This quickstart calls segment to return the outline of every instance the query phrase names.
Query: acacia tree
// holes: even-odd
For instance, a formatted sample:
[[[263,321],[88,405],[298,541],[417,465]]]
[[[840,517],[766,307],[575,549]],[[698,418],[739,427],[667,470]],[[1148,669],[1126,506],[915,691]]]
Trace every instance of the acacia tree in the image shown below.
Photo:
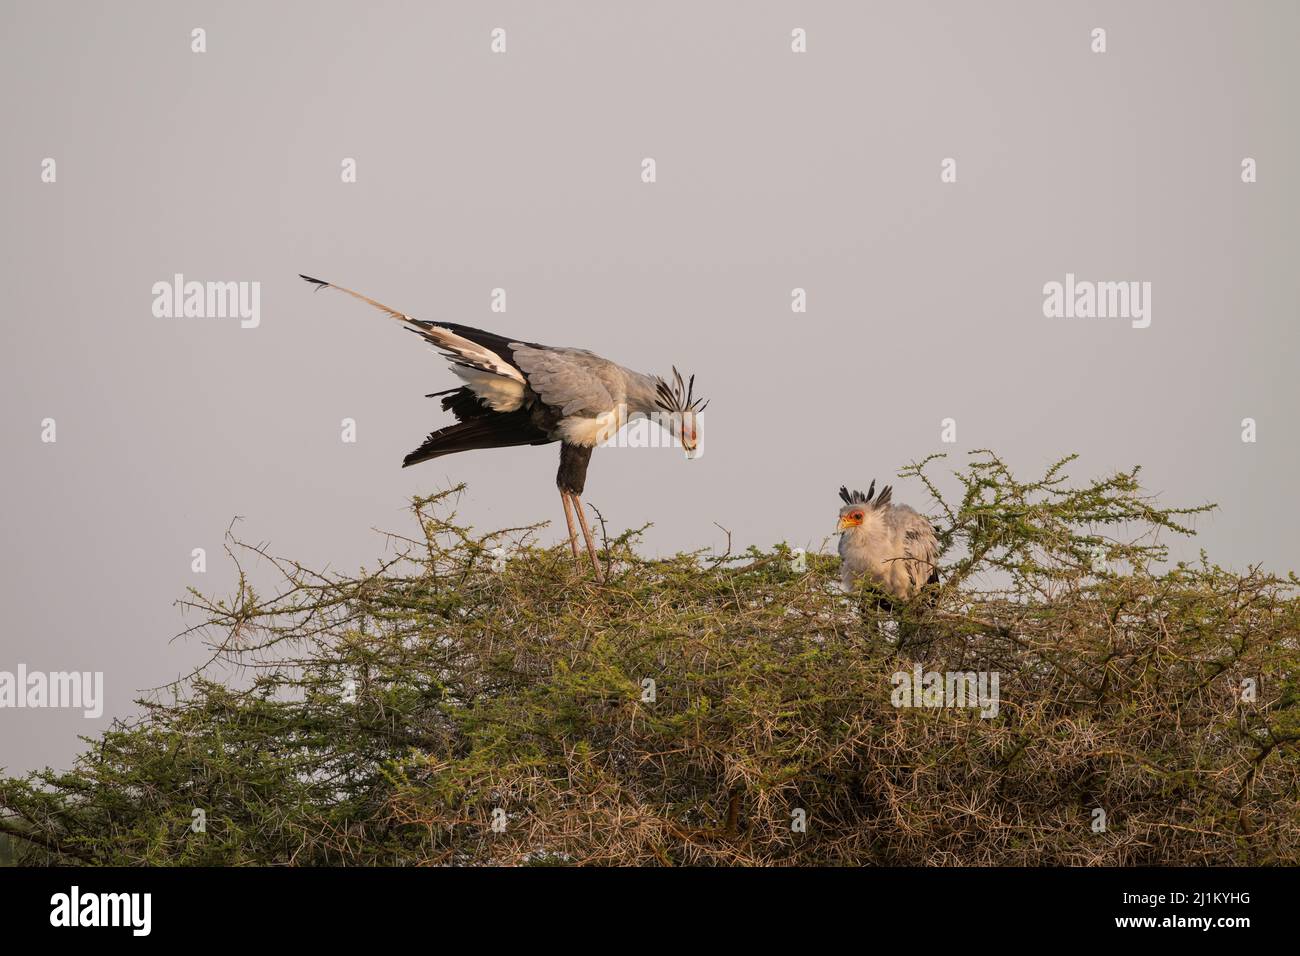
[[[1207,561],[1170,564],[1164,537],[1186,535],[1199,508],[1165,509],[1141,492],[1136,469],[1072,488],[1061,460],[1036,481],[1019,481],[995,454],[978,451],[956,474],[961,493],[948,501],[931,478],[932,458],[902,470],[928,487],[944,549],[941,585],[924,599],[885,610],[868,587],[846,595],[835,586],[836,560],[817,554],[799,562],[789,548],[650,560],[637,554],[638,530],[604,540],[610,580],[600,585],[575,570],[565,548],[539,548],[533,527],[480,535],[456,522],[455,489],[412,503],[416,526],[375,569],[352,575],[317,572],[231,538],[235,588],[225,599],[193,593],[185,603],[212,655],[205,668],[140,703],[140,714],[93,741],[71,770],[0,780],[0,827],[24,862],[132,864],[1187,864],[1294,863],[1300,855],[1300,612],[1294,575],[1227,571]],[[999,675],[997,717],[969,707],[895,707],[898,676],[919,670]],[[278,585],[265,595],[252,586],[256,563],[275,572]]]

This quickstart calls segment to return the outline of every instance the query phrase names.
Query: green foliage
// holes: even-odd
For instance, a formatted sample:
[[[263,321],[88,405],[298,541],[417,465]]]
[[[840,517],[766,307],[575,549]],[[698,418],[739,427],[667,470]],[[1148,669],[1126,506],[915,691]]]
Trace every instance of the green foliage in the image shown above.
[[[563,548],[537,548],[532,528],[478,535],[454,521],[454,490],[413,503],[419,528],[373,571],[352,575],[319,573],[232,540],[238,585],[225,601],[192,594],[211,664],[94,742],[71,771],[0,781],[0,823],[29,861],[131,864],[1167,864],[1294,863],[1300,856],[1300,613],[1294,576],[1230,572],[1205,561],[1168,567],[1162,535],[1185,534],[1197,509],[1163,509],[1142,495],[1135,470],[1071,489],[1060,461],[1040,481],[1019,482],[994,454],[981,452],[959,471],[961,499],[945,502],[921,461],[902,472],[929,487],[945,550],[942,584],[924,599],[885,611],[868,588],[847,596],[834,587],[837,560],[812,554],[801,571],[788,548],[651,560],[636,555],[637,531],[606,541],[609,581],[597,584]],[[999,715],[984,720],[975,709],[894,707],[892,676],[919,663],[927,670],[999,673]],[[251,558],[273,567],[280,585],[270,597],[254,591],[242,565]],[[237,666],[238,681],[212,679],[220,665]],[[206,833],[190,828],[195,808],[206,813]],[[1095,809],[1106,811],[1106,830],[1094,831]],[[802,810],[807,832],[790,827]]]

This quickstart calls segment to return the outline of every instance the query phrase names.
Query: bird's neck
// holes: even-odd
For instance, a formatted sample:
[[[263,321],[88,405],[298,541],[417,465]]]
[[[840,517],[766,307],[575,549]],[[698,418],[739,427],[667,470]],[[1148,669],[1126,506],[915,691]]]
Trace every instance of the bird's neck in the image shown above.
[[[629,416],[636,415],[652,416],[661,411],[656,404],[657,396],[657,381],[655,377],[632,371],[628,376],[626,402]]]
[[[872,512],[868,512],[861,523],[847,529],[848,535],[855,540],[865,540],[873,536],[879,527],[878,516]]]

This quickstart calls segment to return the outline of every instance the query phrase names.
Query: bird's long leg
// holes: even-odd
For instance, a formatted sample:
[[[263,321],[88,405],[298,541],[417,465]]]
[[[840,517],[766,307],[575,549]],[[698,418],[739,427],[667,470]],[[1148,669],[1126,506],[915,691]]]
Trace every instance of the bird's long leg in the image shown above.
[[[569,535],[569,540],[574,558],[579,560],[579,553],[577,541],[577,529],[575,525],[573,513],[573,506],[568,493],[561,488],[560,493],[562,498]]]
[[[592,534],[579,496],[574,494],[573,499],[586,544],[587,549],[593,568],[598,579],[602,575]]]

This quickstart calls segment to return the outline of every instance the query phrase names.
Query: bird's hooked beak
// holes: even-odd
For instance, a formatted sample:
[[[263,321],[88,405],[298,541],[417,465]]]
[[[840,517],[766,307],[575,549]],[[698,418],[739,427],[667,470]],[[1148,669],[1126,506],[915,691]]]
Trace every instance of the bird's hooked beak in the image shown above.
[[[841,515],[838,521],[836,529],[836,533],[841,533],[851,528],[860,526],[863,522],[861,517],[856,517],[852,514]]]

